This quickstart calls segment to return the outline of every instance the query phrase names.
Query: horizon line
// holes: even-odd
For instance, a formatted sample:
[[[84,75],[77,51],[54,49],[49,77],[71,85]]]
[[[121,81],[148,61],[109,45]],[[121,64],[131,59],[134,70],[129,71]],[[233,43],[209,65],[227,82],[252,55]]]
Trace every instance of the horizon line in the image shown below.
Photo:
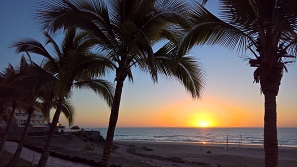
[[[263,127],[156,127],[150,126],[152,127],[148,126],[146,127],[142,126],[144,127],[140,126],[139,127],[135,126],[122,126],[120,127],[115,127],[118,128],[185,128],[200,129],[213,129],[218,128],[216,129],[223,128],[221,129],[226,128],[265,128]],[[276,127],[279,128],[297,128],[297,126],[295,127],[291,126],[293,127],[289,126],[283,126],[281,127]],[[89,128],[87,129],[92,128],[107,128],[109,127],[104,127],[100,126],[102,127],[80,127],[83,128]]]

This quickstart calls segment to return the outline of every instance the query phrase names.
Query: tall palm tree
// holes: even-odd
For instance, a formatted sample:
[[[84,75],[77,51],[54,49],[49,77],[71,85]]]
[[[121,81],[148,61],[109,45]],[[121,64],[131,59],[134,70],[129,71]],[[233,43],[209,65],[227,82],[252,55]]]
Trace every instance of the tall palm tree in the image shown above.
[[[105,68],[102,68],[105,60],[94,54],[91,51],[95,44],[93,39],[89,37],[88,33],[82,31],[78,31],[74,28],[69,28],[66,32],[65,36],[60,47],[48,33],[44,33],[47,40],[47,44],[52,44],[55,52],[55,55],[50,54],[40,42],[32,39],[27,39],[17,42],[12,46],[17,48],[17,52],[25,52],[34,53],[44,57],[45,59],[45,63],[43,68],[54,76],[55,76],[56,80],[52,87],[56,110],[52,120],[49,133],[40,159],[38,165],[43,167],[46,166],[49,154],[49,147],[59,119],[62,109],[65,108],[65,101],[70,98],[70,95],[72,88],[87,88],[93,90],[103,98],[110,106],[112,102],[114,87],[108,82],[99,78],[97,78],[105,73]]]
[[[92,37],[97,41],[98,46],[98,50],[110,63],[114,67],[116,75],[115,77],[116,85],[111,111],[106,140],[101,162],[101,166],[105,167],[109,165],[115,128],[117,123],[124,81],[128,78],[133,81],[131,69],[136,67],[150,74],[154,82],[157,82],[159,73],[178,78],[185,87],[192,95],[195,98],[200,96],[200,91],[202,87],[202,79],[200,70],[193,59],[189,58],[175,58],[176,61],[168,61],[171,59],[170,54],[166,56],[158,55],[159,59],[157,59],[153,51],[152,46],[156,43],[162,40],[168,41],[168,39],[173,41],[165,45],[159,53],[169,53],[169,48],[176,50],[171,44],[176,44],[177,40],[175,36],[180,28],[176,23],[184,21],[182,17],[186,10],[186,6],[185,1],[179,0],[121,0],[103,1],[99,0],[85,1],[75,1],[60,0],[56,1],[49,1],[47,5],[42,5],[37,13],[38,18],[45,29],[54,32],[61,28],[78,27],[92,33]]]
[[[216,17],[206,10],[203,6],[196,4],[194,8],[191,12],[192,18],[190,22],[192,25],[185,37],[180,49],[181,53],[186,51],[196,44],[219,44],[231,48],[237,48],[250,51],[254,57],[249,59],[250,66],[256,68],[254,75],[254,82],[260,83],[261,90],[264,95],[265,101],[264,134],[265,167],[278,167],[278,148],[276,116],[276,97],[278,94],[284,69],[286,71],[286,64],[294,62],[289,58],[296,58],[297,47],[297,0],[220,0],[221,19]]]

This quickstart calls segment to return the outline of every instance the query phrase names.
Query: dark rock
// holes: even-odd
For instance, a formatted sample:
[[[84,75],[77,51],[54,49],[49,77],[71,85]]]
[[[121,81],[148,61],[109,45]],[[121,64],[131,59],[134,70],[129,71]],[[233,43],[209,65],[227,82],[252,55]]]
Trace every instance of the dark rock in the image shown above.
[[[164,158],[167,160],[178,163],[185,163],[185,162],[182,158],[176,157],[166,157],[168,158]]]
[[[152,151],[154,150],[145,146],[142,148],[146,151]]]

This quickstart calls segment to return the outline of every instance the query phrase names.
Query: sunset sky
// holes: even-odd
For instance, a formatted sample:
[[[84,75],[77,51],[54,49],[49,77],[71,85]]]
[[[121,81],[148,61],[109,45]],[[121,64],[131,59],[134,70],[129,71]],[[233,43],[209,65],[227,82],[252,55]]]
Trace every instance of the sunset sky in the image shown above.
[[[253,82],[253,73],[255,69],[248,66],[248,62],[241,57],[250,57],[250,53],[237,53],[236,50],[229,50],[219,46],[197,46],[190,51],[189,55],[196,57],[204,71],[206,84],[201,99],[192,99],[189,93],[187,93],[180,83],[172,78],[167,78],[163,76],[159,76],[159,82],[155,85],[148,74],[141,72],[136,69],[133,70],[134,78],[134,83],[125,82],[119,116],[118,127],[231,127],[263,127],[264,111],[264,97],[260,91],[260,85]],[[37,0],[2,0],[0,6],[0,69],[3,70],[8,64],[17,65],[20,60],[20,56],[9,46],[14,41],[25,38],[33,38],[39,40],[42,44],[45,41],[43,35],[34,19],[34,12]],[[103,100],[94,93],[88,90],[74,90],[72,96],[72,101],[76,110],[75,125],[82,127],[107,127],[109,119],[110,110]],[[284,73],[279,94],[277,98],[278,124],[279,127],[297,127],[297,63],[288,66],[289,73]],[[217,5],[216,1],[212,1],[206,7],[217,14]],[[113,83],[114,72],[105,78]],[[67,126],[67,123],[62,116],[61,123]],[[39,56],[34,56],[33,60],[40,61]]]

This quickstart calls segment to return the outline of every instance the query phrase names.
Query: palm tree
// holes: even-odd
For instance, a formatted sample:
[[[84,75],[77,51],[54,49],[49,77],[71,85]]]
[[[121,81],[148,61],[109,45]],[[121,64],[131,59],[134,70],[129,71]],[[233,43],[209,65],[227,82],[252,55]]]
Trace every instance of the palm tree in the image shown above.
[[[8,101],[16,100],[17,93],[14,87],[15,81],[21,75],[10,63],[7,68],[6,68],[4,72],[0,72],[0,110],[0,116],[1,116],[3,112]]]
[[[17,100],[20,95],[17,94],[15,86],[15,81],[18,77],[17,78],[18,74],[14,68],[10,65],[6,69],[4,73],[1,72],[2,76],[1,77],[0,89],[1,109],[1,114],[4,110],[4,106],[5,102],[9,107],[10,105],[11,110],[8,117],[8,120],[6,120],[6,124],[7,124],[4,134],[2,137],[0,147],[0,155],[2,155],[2,151],[3,151],[6,140],[7,139],[10,128],[11,125],[13,121],[14,115],[17,105]],[[3,119],[3,114],[2,117]]]
[[[42,44],[35,40],[31,39],[27,39],[17,42],[12,46],[17,48],[17,52],[25,52],[34,53],[44,57],[45,59],[45,63],[43,68],[54,76],[55,76],[56,80],[52,87],[56,111],[52,120],[49,133],[41,157],[37,166],[46,166],[47,161],[49,154],[49,147],[59,119],[62,109],[66,107],[65,101],[70,98],[71,88],[87,88],[93,90],[103,98],[110,106],[112,102],[114,87],[108,82],[97,77],[105,73],[104,69],[100,67],[103,66],[105,60],[101,59],[90,51],[94,46],[94,40],[90,38],[86,32],[78,31],[74,28],[69,28],[66,32],[60,48],[59,46],[48,33],[44,33],[47,40],[47,44],[52,44],[55,51],[56,55],[52,56],[45,48]]]
[[[23,104],[25,110],[28,116],[21,136],[19,142],[17,149],[7,166],[10,167],[16,166],[17,161],[22,151],[22,148],[30,126],[32,115],[36,109],[37,104],[38,102],[38,98],[40,97],[39,93],[42,88],[47,86],[48,85],[52,82],[54,78],[48,73],[47,73],[43,70],[41,70],[37,64],[31,62],[30,66],[26,61],[24,57],[22,57],[20,65],[20,74],[19,78],[15,81],[16,85],[16,89],[18,93],[19,94],[20,94],[22,98],[21,97],[20,103]]]
[[[0,156],[2,152],[3,151],[6,140],[8,136],[9,131],[14,118],[14,114],[16,110],[17,106],[19,111],[24,110],[24,107],[23,107],[18,104],[22,102],[23,94],[19,94],[19,93],[23,92],[19,90],[19,83],[24,76],[26,71],[21,69],[21,73],[14,69],[13,65],[9,65],[6,69],[5,73],[3,73],[3,82],[1,83],[0,90],[0,96],[1,100],[5,101],[11,101],[11,104],[8,104],[8,108],[11,108],[7,122],[7,126],[5,130],[4,134],[1,140],[0,149]],[[48,99],[51,95],[47,88],[42,90],[43,91],[39,91],[39,97],[38,97],[40,102],[35,104],[35,108],[42,111],[44,116],[46,117],[49,113],[50,109],[57,107],[52,103],[50,103],[52,99]],[[69,123],[70,126],[73,122],[74,110],[70,103],[66,101],[63,105],[62,111]]]
[[[124,82],[128,76],[129,80],[133,80],[131,69],[136,67],[150,74],[154,82],[158,82],[158,73],[162,73],[166,75],[178,78],[185,87],[192,95],[195,98],[199,97],[202,86],[202,79],[200,69],[192,58],[173,58],[177,61],[172,61],[170,56],[175,52],[169,53],[169,49],[177,50],[171,45],[177,43],[177,39],[176,35],[179,35],[178,31],[181,27],[174,23],[184,22],[183,15],[186,11],[186,5],[184,1],[180,0],[145,0],[141,1],[137,0],[113,0],[108,2],[99,0],[85,1],[72,1],[61,0],[57,1],[49,1],[49,3],[41,6],[37,14],[38,18],[45,29],[54,32],[62,28],[77,27],[85,30],[92,34],[93,39],[97,41],[99,52],[111,63],[115,70],[116,76],[115,75],[116,86],[111,111],[106,141],[101,162],[101,166],[105,167],[109,165],[115,128],[117,123],[122,93]],[[167,56],[158,55],[158,60],[153,51],[152,46],[161,40],[168,41],[168,39],[173,41],[166,43],[162,49],[158,54],[167,53]]]
[[[43,115],[45,120],[49,120],[50,118],[50,113],[51,109],[57,109],[57,97],[55,97],[53,92],[51,87],[50,89],[46,89],[43,91],[42,91],[40,99],[41,101],[38,107],[40,111],[41,111]],[[75,113],[74,107],[69,100],[65,100],[62,105],[62,107],[61,111],[67,120],[69,126],[72,126],[73,124]]]
[[[4,134],[1,140],[0,149],[0,154],[2,154],[6,140],[7,139],[11,124],[12,124],[14,116],[14,114],[19,102],[24,98],[20,93],[22,90],[19,85],[19,81],[23,79],[25,74],[27,70],[27,65],[23,58],[22,59],[19,69],[15,69],[11,64],[9,64],[4,73],[1,72],[2,76],[0,88],[0,96],[1,100],[3,103],[3,105],[6,104],[6,108],[11,108],[8,118],[6,121],[7,126],[6,127]],[[1,107],[4,108],[4,106]]]
[[[184,52],[191,48],[194,44],[219,44],[231,48],[237,48],[250,51],[254,57],[249,59],[250,66],[256,68],[254,75],[254,82],[260,83],[261,90],[264,95],[265,101],[264,134],[265,167],[278,167],[278,148],[276,116],[276,97],[278,93],[284,69],[287,71],[286,64],[294,62],[289,58],[296,58],[297,44],[297,36],[296,32],[297,28],[297,0],[245,0],[220,0],[220,7],[222,12],[221,19],[217,18],[209,12],[202,6],[197,3],[191,12],[192,18],[190,22],[192,25],[188,32],[184,37],[184,41],[179,51]]]

